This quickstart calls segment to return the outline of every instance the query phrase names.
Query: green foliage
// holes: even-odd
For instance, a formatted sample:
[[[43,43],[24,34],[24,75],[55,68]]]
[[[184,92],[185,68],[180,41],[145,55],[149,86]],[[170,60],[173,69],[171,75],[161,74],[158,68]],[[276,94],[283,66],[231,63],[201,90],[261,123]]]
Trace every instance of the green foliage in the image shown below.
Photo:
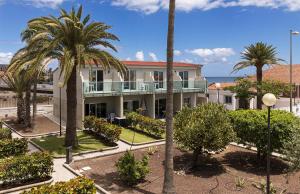
[[[262,191],[263,194],[267,194],[267,186],[266,181],[262,179],[260,183],[256,184],[257,183],[253,183],[253,186]],[[270,185],[270,194],[276,194],[277,192],[276,188],[274,187],[272,183]]]
[[[52,157],[47,153],[33,153],[30,155],[26,155],[7,158],[0,160],[0,179],[4,184],[8,184],[10,185],[23,183],[32,180],[43,180],[50,177],[53,170],[53,164]]]
[[[115,142],[119,140],[121,132],[122,132],[122,127],[109,123],[103,119],[92,116],[89,116],[85,117],[84,121],[83,121],[85,129],[86,129],[101,136],[110,142]]]
[[[96,194],[96,188],[93,180],[83,177],[78,177],[65,182],[58,182],[53,185],[47,185],[39,187],[32,188],[32,189],[28,191],[24,191],[22,194],[71,194]]]
[[[234,129],[239,139],[240,143],[246,144],[250,144],[255,145],[260,153],[266,155],[267,151],[267,136],[268,132],[267,125],[267,110],[239,110],[235,111],[231,111],[230,115]],[[294,130],[296,130],[295,126],[295,122],[300,120],[291,113],[285,111],[275,110],[271,110],[271,151],[275,150],[279,151],[283,148],[283,144],[287,141],[291,139]]]
[[[138,131],[140,131],[158,138],[161,138],[165,131],[165,124],[163,121],[144,116],[135,112],[131,112],[126,115],[126,117],[131,125],[132,128]]]
[[[1,128],[1,123],[0,126],[0,140],[7,139],[12,139],[12,133],[10,129],[8,128]]]
[[[244,79],[238,79],[235,86],[230,86],[223,89],[228,90],[229,90],[233,92],[234,93],[236,93],[236,97],[241,98],[249,99],[253,97],[254,96],[250,89],[253,87],[253,82],[251,80],[243,78]]]
[[[277,97],[279,97],[283,95],[284,94],[288,94],[289,90],[290,92],[290,88],[289,84],[284,83],[279,81],[273,80],[263,80],[261,86],[258,85],[257,87],[261,87],[262,93],[264,94],[268,93],[272,93]],[[257,85],[256,81],[255,84]]]
[[[284,143],[284,148],[283,153],[286,157],[286,159],[289,163],[289,173],[292,173],[298,170],[300,170],[300,135],[299,131],[294,131],[292,135],[291,139],[290,139]],[[295,128],[299,128],[299,123],[297,123],[295,127]]]
[[[145,179],[146,175],[150,172],[148,165],[149,158],[148,156],[144,156],[141,161],[136,160],[134,154],[129,151],[126,151],[124,155],[117,161],[116,166],[120,177],[126,184],[131,185],[129,186],[135,185]]]
[[[194,108],[190,108],[186,107],[175,116],[174,128],[175,132],[174,134],[174,138],[178,144],[189,150],[195,151],[199,150],[206,149],[210,151],[216,151],[225,147],[229,142],[234,141],[234,132],[229,118],[227,112],[223,106],[217,104],[209,103],[207,104],[200,105]]]
[[[6,157],[22,155],[26,153],[28,149],[28,141],[25,139],[2,139],[4,140],[0,140],[0,159]]]

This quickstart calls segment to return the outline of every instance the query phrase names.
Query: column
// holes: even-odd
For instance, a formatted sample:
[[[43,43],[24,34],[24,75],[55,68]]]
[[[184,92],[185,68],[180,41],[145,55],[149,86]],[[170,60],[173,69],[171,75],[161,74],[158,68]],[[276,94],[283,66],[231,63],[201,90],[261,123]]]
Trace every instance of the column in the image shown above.
[[[123,96],[117,96],[115,102],[116,100],[116,114],[117,116],[122,118],[123,117],[124,117],[123,102]]]
[[[182,110],[183,104],[183,94],[181,93],[176,93],[174,94],[173,105],[174,105],[173,108],[174,110],[172,111],[176,112]]]
[[[191,107],[196,107],[197,105],[197,93],[192,93],[191,96]]]

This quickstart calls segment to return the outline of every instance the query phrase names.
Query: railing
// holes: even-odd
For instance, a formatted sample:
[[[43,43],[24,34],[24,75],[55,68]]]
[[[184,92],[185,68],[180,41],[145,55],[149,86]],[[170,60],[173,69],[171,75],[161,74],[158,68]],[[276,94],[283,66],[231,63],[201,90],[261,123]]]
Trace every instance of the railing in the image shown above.
[[[104,94],[117,93],[115,94],[124,93],[157,93],[162,92],[162,93],[166,92],[167,87],[167,83],[165,82],[145,82],[141,81],[131,82],[120,82],[109,81],[105,82],[84,82],[83,85],[83,90],[84,94]],[[173,87],[175,92],[179,92],[181,91],[186,92],[190,91],[205,92],[207,88],[207,82],[204,80],[199,81],[193,80],[195,81],[174,81],[173,83]]]

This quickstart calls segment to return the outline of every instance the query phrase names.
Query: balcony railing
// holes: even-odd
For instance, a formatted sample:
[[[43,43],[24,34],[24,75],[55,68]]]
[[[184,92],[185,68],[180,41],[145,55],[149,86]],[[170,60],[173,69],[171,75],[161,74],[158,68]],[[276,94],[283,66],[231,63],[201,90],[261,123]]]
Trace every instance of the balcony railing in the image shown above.
[[[167,83],[165,82],[138,82],[140,81],[132,82],[121,82],[110,81],[106,82],[84,82],[83,85],[83,93],[86,94],[106,94],[141,93],[162,93],[166,92],[167,87]],[[200,92],[205,92],[207,87],[207,83],[205,80],[197,81],[199,80],[195,81],[174,81],[173,84],[174,88],[174,92],[187,92],[191,91]]]

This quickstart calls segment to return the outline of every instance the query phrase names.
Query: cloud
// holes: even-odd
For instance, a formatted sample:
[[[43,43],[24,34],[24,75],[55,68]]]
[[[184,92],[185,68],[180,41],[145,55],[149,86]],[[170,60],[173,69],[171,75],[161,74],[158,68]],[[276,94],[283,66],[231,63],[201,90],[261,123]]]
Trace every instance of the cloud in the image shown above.
[[[0,64],[8,64],[13,56],[13,53],[9,52],[5,53],[6,52],[0,52]]]
[[[289,11],[296,11],[300,10],[300,0],[176,0],[176,10],[182,11],[189,12],[193,10],[202,10],[204,11],[224,7],[222,8],[229,7],[250,7],[248,6],[262,7],[275,9],[282,8]],[[168,9],[169,0],[112,0],[112,5],[117,6],[121,6],[131,10],[142,12],[146,14],[151,14],[156,12],[161,9]]]
[[[53,8],[53,9],[58,7],[64,2],[68,0],[19,0],[15,2],[20,3],[32,6],[39,8],[45,7],[52,8]],[[9,2],[12,0],[0,0],[0,6],[3,3]]]
[[[183,53],[179,50],[174,50],[174,54],[175,56],[179,56]]]
[[[144,55],[143,51],[138,51],[135,56],[136,56],[136,60],[140,61],[144,61]]]
[[[154,61],[158,61],[156,54],[152,52],[150,52],[149,55],[153,62]]]
[[[187,50],[186,51],[187,53],[200,57],[203,61],[203,63],[217,63],[221,62],[224,63],[228,61],[228,57],[235,55],[235,51],[231,48],[215,48],[211,49],[205,48],[197,48],[199,49]]]
[[[193,63],[193,60],[191,59],[183,59],[185,60],[181,60],[181,62],[186,63]]]

